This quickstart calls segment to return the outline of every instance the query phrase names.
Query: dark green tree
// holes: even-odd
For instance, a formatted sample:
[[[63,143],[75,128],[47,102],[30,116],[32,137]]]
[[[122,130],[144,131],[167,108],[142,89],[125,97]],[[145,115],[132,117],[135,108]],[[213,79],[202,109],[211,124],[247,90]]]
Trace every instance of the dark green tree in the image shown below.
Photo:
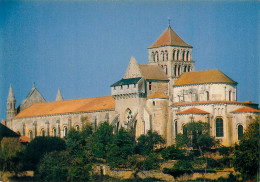
[[[93,134],[91,137],[91,146],[90,146],[93,153],[95,157],[101,158],[105,159],[106,158],[106,154],[108,151],[108,145],[112,144],[114,139],[113,130],[113,126],[108,123],[109,122],[103,122],[99,127]]]
[[[121,167],[119,166],[125,167],[127,160],[129,156],[133,155],[134,149],[135,137],[131,133],[127,131],[123,128],[122,127],[116,135],[115,133],[114,139],[112,144],[108,146],[108,151],[106,157],[107,162],[109,162],[111,167]]]
[[[235,148],[233,164],[235,170],[240,172],[243,179],[246,180],[250,180],[254,179],[259,182],[259,179],[257,179],[257,175],[259,168],[259,160],[260,152],[259,148],[260,142],[259,128],[260,122],[260,118],[259,116],[255,118],[253,122],[249,124],[244,134],[242,139],[239,144],[236,145]]]
[[[31,141],[27,146],[23,153],[22,157],[22,161],[25,170],[36,170],[37,165],[42,157],[47,153],[49,152],[56,151],[61,151],[66,149],[66,144],[64,140],[60,138],[56,137],[37,137]]]
[[[163,159],[170,160],[177,160],[185,158],[185,154],[183,150],[176,148],[176,146],[174,145],[170,145],[172,146],[169,146],[162,151],[161,154],[163,158]]]
[[[146,135],[142,135],[137,139],[137,143],[135,149],[136,153],[143,155],[149,155],[157,145],[160,145],[165,143],[165,141],[155,130],[154,132],[150,130],[149,130]]]

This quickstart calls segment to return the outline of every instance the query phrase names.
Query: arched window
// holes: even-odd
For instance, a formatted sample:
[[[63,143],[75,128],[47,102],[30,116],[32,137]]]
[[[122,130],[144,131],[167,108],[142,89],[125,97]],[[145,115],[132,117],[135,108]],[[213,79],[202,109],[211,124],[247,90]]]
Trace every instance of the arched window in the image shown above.
[[[175,121],[175,138],[177,136],[178,132],[177,121]]]
[[[241,140],[243,137],[243,127],[244,126],[240,125],[238,127],[238,140]]]
[[[165,69],[166,75],[168,74],[167,65],[165,65]]]
[[[166,61],[168,61],[168,53],[166,49],[165,51]]]
[[[153,106],[155,106],[155,101],[153,101]]]
[[[75,127],[76,131],[79,131],[79,125],[76,125]]]
[[[132,111],[128,108],[126,111],[126,120],[128,124],[132,119]]]
[[[174,76],[177,76],[177,70],[176,72],[177,66],[176,64],[174,67]]]
[[[221,118],[217,118],[216,121],[216,137],[223,137],[223,119]]]
[[[229,93],[229,101],[231,101],[232,92],[230,90]]]
[[[183,51],[182,58],[184,62],[185,60],[185,51]]]
[[[209,101],[209,93],[210,92],[206,91],[206,100]]]
[[[177,59],[176,58],[175,53],[176,55],[176,50],[174,50],[173,53],[173,60]]]
[[[187,51],[186,56],[186,61],[189,61],[189,51]]]
[[[31,131],[29,131],[29,137],[31,141],[33,138],[33,132]]]
[[[155,61],[159,62],[159,55],[157,51],[156,50],[155,55],[157,60]]]
[[[176,60],[179,60],[179,50],[177,51]]]
[[[56,128],[53,128],[53,136],[56,137],[57,135],[57,133]]]
[[[41,134],[44,138],[45,134],[45,130],[43,128],[41,131]]]
[[[163,62],[164,60],[164,51],[161,51],[162,59]]]
[[[68,135],[68,131],[66,126],[64,126],[64,132],[63,130],[64,134],[64,138],[65,137]]]
[[[155,54],[156,53],[152,52],[153,61],[155,62]]]

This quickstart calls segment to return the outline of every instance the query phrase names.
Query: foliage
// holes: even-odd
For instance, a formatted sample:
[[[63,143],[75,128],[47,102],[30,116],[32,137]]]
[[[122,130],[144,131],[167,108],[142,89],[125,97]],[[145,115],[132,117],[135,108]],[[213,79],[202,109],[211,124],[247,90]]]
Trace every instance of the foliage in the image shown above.
[[[165,141],[156,131],[152,132],[154,131],[149,130],[146,135],[141,135],[137,140],[137,144],[135,148],[136,153],[143,155],[149,155],[153,150],[156,145],[164,144],[165,142]]]
[[[158,154],[154,153],[151,153],[147,156],[146,156],[144,160],[138,161],[136,167],[139,170],[137,171],[142,170],[149,170],[158,169],[159,167],[159,163]]]
[[[249,124],[247,129],[246,130],[242,139],[239,144],[235,146],[234,158],[233,162],[234,168],[235,170],[240,172],[243,179],[255,179],[257,178],[257,174],[259,167],[259,157],[260,153],[259,148],[259,132],[260,118],[259,116],[255,118],[253,122]]]
[[[230,156],[229,155],[232,149],[231,147],[227,147],[223,146],[224,147],[221,147],[217,149],[220,155],[226,156]]]
[[[91,149],[95,157],[101,158],[105,159],[106,157],[106,153],[107,153],[109,148],[108,145],[112,144],[114,139],[113,130],[113,126],[108,123],[109,122],[105,122],[101,124],[99,128],[95,131],[91,137]]]
[[[177,148],[176,147],[175,145],[170,145],[172,146],[169,146],[162,151],[161,154],[163,158],[163,159],[168,160],[176,160],[185,158],[184,151]]]
[[[25,146],[23,146],[20,142],[18,137],[4,137],[1,142],[0,155],[0,170],[4,172],[6,171],[18,173],[20,169],[21,165],[19,155],[20,157],[20,152],[22,152],[24,150]]]
[[[135,140],[134,135],[133,135],[129,132],[125,131],[122,127],[117,134],[114,137],[113,143],[107,146],[108,147],[108,151],[106,157],[107,162],[109,162],[109,163],[112,168],[115,167],[125,166],[127,162],[128,157],[132,155],[133,155],[134,145]]]
[[[196,121],[198,122],[190,122],[184,125],[183,127],[184,133],[182,134],[178,134],[176,138],[176,143],[177,147],[191,147],[194,149],[199,149],[201,152],[201,156],[202,154],[202,152],[211,148],[211,147],[215,145],[215,139],[209,135],[209,124],[201,121]]]
[[[68,151],[61,151],[59,152],[55,151],[50,153],[45,154],[40,163],[35,174],[36,174],[36,179],[40,180],[49,181],[88,181],[91,179],[90,174],[91,168],[91,164],[88,157],[84,152],[80,154],[76,155],[70,155],[72,154]]]
[[[27,146],[23,153],[22,160],[24,165],[24,169],[27,170],[35,170],[40,160],[43,155],[49,152],[56,151],[61,151],[66,149],[66,145],[64,140],[60,138],[56,137],[37,137],[31,141]]]

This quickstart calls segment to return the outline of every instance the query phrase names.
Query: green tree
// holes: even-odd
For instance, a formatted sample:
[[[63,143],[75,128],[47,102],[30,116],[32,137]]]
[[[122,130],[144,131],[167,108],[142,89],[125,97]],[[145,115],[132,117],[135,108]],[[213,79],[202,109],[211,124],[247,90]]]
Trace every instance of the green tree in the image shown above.
[[[64,140],[60,138],[56,137],[37,137],[31,141],[27,146],[23,153],[22,159],[25,171],[26,170],[36,170],[37,165],[43,155],[49,152],[56,151],[61,151],[66,149],[66,145]]]
[[[175,145],[170,145],[172,146],[169,146],[162,151],[161,154],[163,158],[163,159],[170,160],[176,160],[185,158],[185,154],[184,151],[177,148],[176,147]]]
[[[95,131],[91,137],[91,149],[95,157],[101,158],[105,159],[106,158],[106,154],[108,151],[108,145],[112,144],[114,139],[113,130],[113,126],[108,123],[109,122],[105,122],[101,124],[99,128]]]
[[[20,154],[25,148],[25,146],[21,144],[18,137],[4,137],[1,142],[0,155],[0,170],[4,172],[8,171],[11,172],[15,172],[16,174],[21,171]]]
[[[107,162],[109,162],[111,167],[116,167],[123,166],[125,167],[127,160],[129,156],[133,155],[135,138],[131,133],[127,131],[123,128],[121,128],[118,133],[114,136],[114,139],[112,144],[108,146],[108,151],[106,157]]]
[[[136,153],[144,155],[149,155],[157,145],[164,144],[165,142],[165,141],[155,130],[154,132],[150,130],[149,130],[146,135],[142,135],[137,139],[137,143],[135,148],[136,152]]]
[[[260,153],[259,148],[260,141],[259,128],[260,122],[260,118],[259,116],[255,118],[253,122],[249,124],[244,134],[242,139],[239,144],[236,145],[235,148],[233,164],[235,170],[240,172],[243,179],[247,180],[250,179],[256,179],[257,182],[259,179],[257,180],[257,175],[259,168],[259,157]]]
[[[194,149],[199,149],[201,153],[202,156],[204,151],[208,149],[209,149],[216,144],[216,142],[214,138],[209,135],[209,124],[201,121],[196,121],[198,122],[190,122],[184,125],[183,128],[184,131],[183,134],[178,134],[176,138],[176,145],[179,147],[191,147]]]

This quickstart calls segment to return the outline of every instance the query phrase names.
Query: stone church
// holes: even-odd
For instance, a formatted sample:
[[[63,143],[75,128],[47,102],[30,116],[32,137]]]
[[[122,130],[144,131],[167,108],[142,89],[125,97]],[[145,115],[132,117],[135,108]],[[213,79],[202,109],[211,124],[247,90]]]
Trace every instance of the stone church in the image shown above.
[[[122,79],[111,85],[111,96],[100,97],[69,100],[64,100],[59,89],[55,102],[46,102],[42,95],[34,86],[28,95],[18,107],[16,107],[16,101],[11,85],[10,88],[7,103],[7,126],[13,130],[32,139],[37,136],[54,136],[63,137],[67,135],[70,128],[81,129],[83,121],[92,125],[95,130],[102,122],[106,121],[113,125],[115,133],[121,127],[128,128],[133,128],[137,137],[143,134],[146,134],[148,130],[156,131],[166,139],[168,145],[174,144],[177,133],[183,133],[183,125],[189,122],[196,121],[202,121],[210,124],[210,134],[217,139],[224,145],[229,146],[239,141],[248,125],[253,119],[255,115],[259,115],[258,104],[252,103],[250,101],[242,102],[237,101],[237,92],[236,87],[237,83],[219,70],[213,70],[195,71],[195,63],[192,58],[192,46],[183,41],[169,25],[157,40],[148,49],[148,64],[138,64],[134,57],[131,58],[125,74]]]

